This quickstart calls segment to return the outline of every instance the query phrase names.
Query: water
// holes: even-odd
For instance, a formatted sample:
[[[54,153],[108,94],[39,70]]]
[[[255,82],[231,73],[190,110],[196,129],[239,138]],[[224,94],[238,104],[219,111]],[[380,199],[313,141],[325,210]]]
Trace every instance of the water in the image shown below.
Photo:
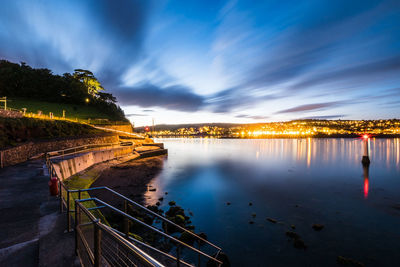
[[[369,144],[371,164],[369,168],[364,168],[361,164],[363,141],[359,139],[238,139],[158,139],[157,142],[164,142],[169,151],[162,173],[150,183],[157,188],[157,192],[148,192],[148,204],[154,204],[161,195],[165,197],[162,207],[167,208],[168,201],[173,200],[182,207],[193,212],[192,222],[196,227],[196,232],[205,232],[211,241],[222,247],[229,257],[233,266],[337,266],[337,257],[341,256],[359,261],[368,266],[400,266],[400,139],[372,139]],[[286,231],[296,231],[307,246],[306,250],[296,249],[286,235]],[[324,225],[324,229],[318,232],[310,227],[316,223]],[[276,219],[278,223],[270,223],[266,218]],[[296,230],[291,230],[291,225],[295,226]]]

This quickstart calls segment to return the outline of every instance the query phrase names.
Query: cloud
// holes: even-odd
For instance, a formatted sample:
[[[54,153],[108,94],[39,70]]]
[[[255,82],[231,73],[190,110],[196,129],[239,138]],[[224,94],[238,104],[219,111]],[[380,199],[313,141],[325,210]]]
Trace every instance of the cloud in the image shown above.
[[[395,56],[381,60],[364,64],[362,64],[352,67],[345,68],[334,71],[323,73],[317,74],[310,78],[298,83],[291,87],[293,89],[298,89],[296,90],[312,87],[317,85],[322,84],[333,82],[342,81],[349,79],[356,79],[365,82],[369,80],[376,80],[376,76],[378,75],[382,78],[382,74],[399,74],[400,68],[400,54]]]
[[[35,67],[47,67],[57,73],[70,72],[77,68],[91,69],[109,92],[114,94],[122,106],[136,105],[144,108],[161,107],[165,109],[189,112],[205,110],[217,113],[240,113],[241,118],[266,119],[266,116],[248,115],[246,110],[262,104],[267,111],[268,101],[286,98],[281,103],[292,103],[293,108],[280,107],[276,114],[314,112],[344,105],[351,102],[336,101],[339,89],[341,99],[354,97],[353,93],[358,90],[365,95],[364,99],[396,101],[399,94],[398,90],[383,92],[381,88],[398,87],[400,82],[400,50],[397,44],[400,39],[399,26],[399,1],[349,1],[341,0],[326,2],[316,1],[298,4],[268,1],[253,2],[232,0],[225,4],[188,1],[181,3],[166,1],[159,5],[159,1],[147,0],[95,0],[43,1],[20,0],[16,1],[4,1],[0,9],[0,57],[16,62],[23,61]],[[219,91],[208,95],[194,87],[209,76],[200,74],[207,67],[214,73],[210,85],[215,80]],[[297,101],[311,98],[320,103],[295,106]],[[188,77],[179,76],[183,71]]]
[[[20,1],[6,1],[0,10],[0,56],[17,62],[23,61],[35,67],[47,67],[58,73],[69,72],[76,68],[90,69],[107,85],[115,85],[119,79],[118,73],[137,61],[142,52],[143,41],[145,36],[151,1],[127,0],[110,1],[106,0],[94,0],[82,1],[78,0],[62,1],[34,1],[22,0]]]
[[[192,92],[190,88],[179,85],[160,87],[149,83],[145,83],[128,88],[121,88],[115,91],[114,93],[118,98],[121,105],[125,106],[134,105],[142,107],[155,107],[155,106],[171,110],[191,112],[197,111],[205,106],[205,98]]]
[[[297,106],[292,108],[286,109],[276,112],[276,114],[292,113],[307,112],[314,111],[319,110],[317,111],[328,109],[326,108],[335,107],[341,106],[347,103],[346,101],[333,101],[335,102],[316,103],[312,104],[308,104]]]
[[[260,103],[281,98],[282,96],[278,94],[267,93],[265,94],[258,94],[255,92],[250,91],[248,92],[244,92],[243,88],[237,87],[231,87],[233,88],[228,88],[217,93],[207,96],[206,101],[208,106],[213,112],[220,113],[225,113],[252,107]]]
[[[338,115],[329,115],[313,116],[303,117],[298,119],[298,120],[311,119],[316,119],[316,120],[320,119],[324,120],[335,119],[346,117],[348,115],[340,114]]]
[[[256,120],[265,120],[269,118],[269,116],[252,115],[241,114],[234,116],[237,118],[248,118]]]
[[[125,114],[126,117],[143,117],[148,116],[150,115],[142,114],[137,114],[134,113],[130,114]]]
[[[269,9],[274,10],[268,17],[267,22],[251,15],[260,10],[265,10],[265,6],[250,5],[244,12],[245,4],[231,1],[228,8],[221,11],[223,15],[215,44],[218,59],[223,62],[226,72],[232,73],[237,82],[232,88],[225,91],[223,97],[218,96],[216,112],[228,112],[234,109],[245,108],[269,100],[257,97],[261,91],[266,95],[274,95],[273,99],[293,97],[293,90],[298,93],[313,86],[332,82],[341,83],[346,89],[345,93],[349,93],[348,87],[361,90],[371,82],[379,82],[379,78],[389,75],[398,76],[400,61],[398,56],[386,52],[382,47],[388,47],[393,43],[388,36],[393,35],[394,28],[384,27],[385,30],[375,30],[378,25],[384,25],[394,15],[393,10],[399,9],[399,4],[394,1],[374,2],[375,1],[358,2],[337,1],[328,3],[315,3],[309,6],[299,5],[296,11],[285,5],[267,3]],[[334,85],[322,89],[326,98],[327,93],[337,90]],[[322,92],[313,90],[310,95]],[[279,31],[273,28],[279,26]],[[372,40],[369,36],[376,36]],[[276,24],[270,24],[272,20]]]

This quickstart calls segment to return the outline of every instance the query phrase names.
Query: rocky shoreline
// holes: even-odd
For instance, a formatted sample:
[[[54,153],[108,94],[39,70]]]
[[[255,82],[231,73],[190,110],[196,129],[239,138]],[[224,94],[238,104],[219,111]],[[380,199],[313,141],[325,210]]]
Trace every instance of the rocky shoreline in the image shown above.
[[[156,156],[156,157],[136,159],[113,166],[103,171],[91,186],[92,187],[106,186],[131,199],[139,203],[144,204],[144,195],[147,190],[147,186],[151,180],[155,178],[162,170],[165,156]],[[116,199],[112,195],[105,191],[99,191],[98,190],[91,192],[91,196],[99,198],[112,205],[118,206],[121,203],[116,203]]]

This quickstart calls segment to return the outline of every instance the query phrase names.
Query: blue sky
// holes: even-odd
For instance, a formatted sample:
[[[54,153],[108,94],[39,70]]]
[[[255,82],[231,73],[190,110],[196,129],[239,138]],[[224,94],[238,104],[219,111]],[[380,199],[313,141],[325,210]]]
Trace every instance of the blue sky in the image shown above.
[[[150,125],[153,117],[156,123],[228,122],[252,122],[277,121],[304,118],[356,119],[399,118],[400,100],[400,1],[394,1],[218,1],[185,1],[145,0],[141,1],[73,0],[65,1],[43,0],[3,0],[0,10],[0,58],[16,62],[23,61],[33,66],[50,68],[56,73],[72,72],[76,67],[92,70],[109,92],[114,94],[127,115],[137,125]]]

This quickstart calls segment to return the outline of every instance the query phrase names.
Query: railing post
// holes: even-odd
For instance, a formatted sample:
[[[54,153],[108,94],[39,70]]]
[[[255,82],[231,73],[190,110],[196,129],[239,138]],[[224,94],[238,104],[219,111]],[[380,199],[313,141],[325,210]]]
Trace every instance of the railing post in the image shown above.
[[[67,231],[70,232],[71,219],[70,216],[70,193],[67,189],[67,206],[66,204],[67,208],[66,206],[67,212],[66,211],[67,216]]]
[[[201,256],[202,255],[198,254],[198,267],[202,266],[201,265]],[[200,247],[200,242],[197,238],[196,242],[197,240],[198,249],[201,250]]]
[[[129,219],[125,217],[124,216],[123,227],[123,231],[127,239],[129,236]],[[128,214],[127,213],[128,205],[127,206],[127,202],[128,201],[124,200],[124,213]]]
[[[60,213],[63,213],[63,198],[62,189],[63,189],[62,187],[61,180],[59,180],[59,189],[60,205]]]
[[[94,222],[94,265],[95,267],[99,267],[101,262],[101,233],[100,228],[98,225],[98,221]]]
[[[75,201],[75,252],[77,256],[78,254],[78,226],[80,223],[80,209],[78,203],[78,201]]]
[[[81,189],[79,189],[78,192],[78,198],[80,201],[81,197]]]
[[[177,254],[177,258],[176,256],[177,260],[177,267],[181,266],[180,265],[180,246],[181,245],[177,244],[176,252]]]

